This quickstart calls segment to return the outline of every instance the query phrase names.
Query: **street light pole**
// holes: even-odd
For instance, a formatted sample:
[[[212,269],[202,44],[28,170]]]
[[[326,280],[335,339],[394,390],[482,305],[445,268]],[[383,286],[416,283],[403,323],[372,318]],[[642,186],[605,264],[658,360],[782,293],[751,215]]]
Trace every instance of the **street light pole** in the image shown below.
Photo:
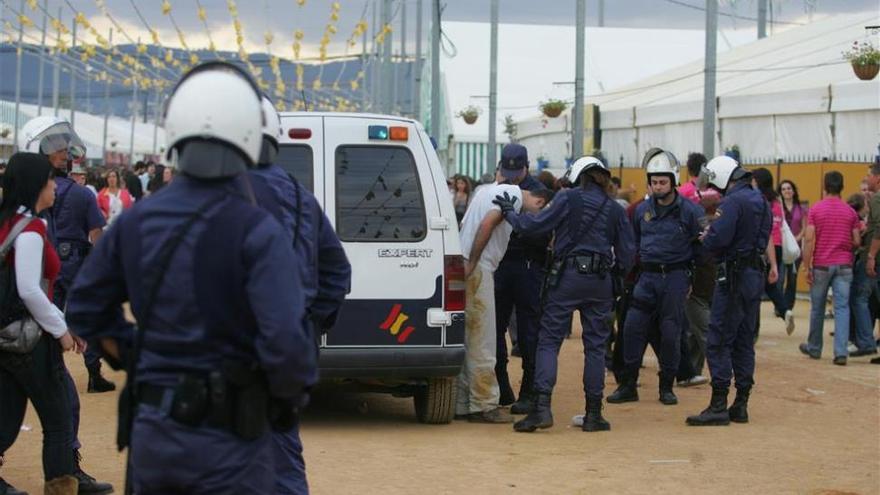
[[[710,158],[715,154],[714,143],[715,145],[716,89],[716,46],[717,42],[718,0],[706,0],[706,28],[704,82],[703,136],[703,154]]]
[[[498,54],[498,34],[499,12],[499,0],[491,0],[490,9],[490,61],[489,106],[489,121],[487,159],[486,168],[489,169],[495,166],[497,162],[496,152],[497,98],[497,76]]]
[[[441,140],[440,131],[440,59],[439,55],[440,47],[440,0],[432,0],[432,34],[431,57],[431,126],[431,135],[439,142]]]
[[[584,129],[584,90],[585,68],[584,60],[585,56],[585,48],[586,0],[577,0],[576,11],[576,49],[575,72],[575,99],[572,114],[572,159],[578,159],[583,155]]]
[[[20,18],[16,56],[16,72],[15,95],[15,101],[13,123],[13,148],[18,147],[18,134],[21,123],[19,120],[19,115],[21,92],[21,79],[23,48],[23,33],[24,27]],[[20,12],[24,13],[25,1],[21,0],[20,5]]]

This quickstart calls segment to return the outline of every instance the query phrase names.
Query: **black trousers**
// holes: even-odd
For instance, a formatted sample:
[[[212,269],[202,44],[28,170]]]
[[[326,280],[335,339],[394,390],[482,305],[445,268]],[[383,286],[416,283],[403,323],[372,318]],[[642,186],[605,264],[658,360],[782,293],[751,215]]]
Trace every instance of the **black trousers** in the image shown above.
[[[0,352],[0,456],[13,445],[19,433],[29,399],[38,415],[43,431],[43,464],[45,481],[74,473],[74,461],[71,443],[71,407],[69,402],[61,347],[55,338],[44,332],[36,347],[28,354],[17,354]]]

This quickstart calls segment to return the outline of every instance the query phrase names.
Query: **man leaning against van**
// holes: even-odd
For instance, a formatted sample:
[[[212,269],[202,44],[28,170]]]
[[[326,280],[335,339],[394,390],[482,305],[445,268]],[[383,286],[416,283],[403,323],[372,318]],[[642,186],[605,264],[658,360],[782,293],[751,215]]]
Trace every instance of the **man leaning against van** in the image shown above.
[[[508,144],[503,148],[499,165],[496,172],[496,183],[481,187],[472,200],[462,221],[460,232],[461,247],[466,261],[466,354],[464,366],[458,380],[458,390],[456,406],[456,418],[479,423],[513,423],[513,417],[499,406],[500,393],[495,373],[496,351],[496,324],[494,302],[494,273],[506,251],[512,229],[503,219],[500,208],[491,202],[495,197],[505,193],[517,199],[515,210],[539,211],[544,205],[544,200],[521,190],[517,185],[526,177],[528,164],[527,151],[522,145]]]

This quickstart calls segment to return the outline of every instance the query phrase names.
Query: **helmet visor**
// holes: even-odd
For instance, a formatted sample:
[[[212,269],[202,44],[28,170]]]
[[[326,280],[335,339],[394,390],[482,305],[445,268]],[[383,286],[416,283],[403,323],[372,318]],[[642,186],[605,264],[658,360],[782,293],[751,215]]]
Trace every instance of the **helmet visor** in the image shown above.
[[[707,188],[715,177],[715,173],[703,165],[697,178],[697,186],[699,189],[703,189]]]
[[[72,128],[69,123],[64,122],[52,125],[33,139],[39,142],[39,147],[41,154],[48,155],[64,150],[66,150],[72,160],[81,159],[85,157],[86,153],[86,147],[80,138]]]

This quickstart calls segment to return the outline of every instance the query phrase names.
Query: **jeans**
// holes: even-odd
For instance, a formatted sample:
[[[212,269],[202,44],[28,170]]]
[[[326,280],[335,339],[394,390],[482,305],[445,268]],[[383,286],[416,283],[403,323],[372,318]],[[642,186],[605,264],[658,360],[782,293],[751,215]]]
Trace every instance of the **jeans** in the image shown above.
[[[803,258],[799,258],[792,264],[783,264],[781,254],[781,248],[777,248],[777,261],[779,276],[778,283],[779,289],[782,293],[787,309],[793,310],[796,298],[797,286],[797,275]]]
[[[867,351],[876,350],[876,342],[873,337],[873,320],[868,302],[872,296],[872,291],[877,280],[868,276],[865,269],[864,253],[854,266],[850,298],[852,312],[855,324],[853,340],[859,350]]]
[[[70,408],[65,380],[66,371],[62,357],[61,345],[48,334],[44,332],[36,347],[28,354],[0,353],[0,456],[13,445],[19,433],[29,399],[38,415],[43,431],[43,467],[45,481],[74,473],[74,457],[71,447],[71,435]]]
[[[783,293],[781,284],[765,282],[765,292],[767,296],[773,303],[776,315],[784,318],[786,311],[793,308],[793,300],[790,304]],[[780,246],[776,246],[775,248],[779,273],[781,278],[782,271],[781,262],[782,251]]]
[[[849,333],[850,313],[849,301],[851,287],[853,279],[853,268],[847,265],[835,265],[828,267],[817,267],[813,269],[813,284],[810,292],[811,302],[810,325],[807,347],[811,354],[821,355],[823,344],[823,328],[825,313],[825,305],[829,287],[833,287],[835,325],[834,336],[834,357],[848,356],[847,345]]]

